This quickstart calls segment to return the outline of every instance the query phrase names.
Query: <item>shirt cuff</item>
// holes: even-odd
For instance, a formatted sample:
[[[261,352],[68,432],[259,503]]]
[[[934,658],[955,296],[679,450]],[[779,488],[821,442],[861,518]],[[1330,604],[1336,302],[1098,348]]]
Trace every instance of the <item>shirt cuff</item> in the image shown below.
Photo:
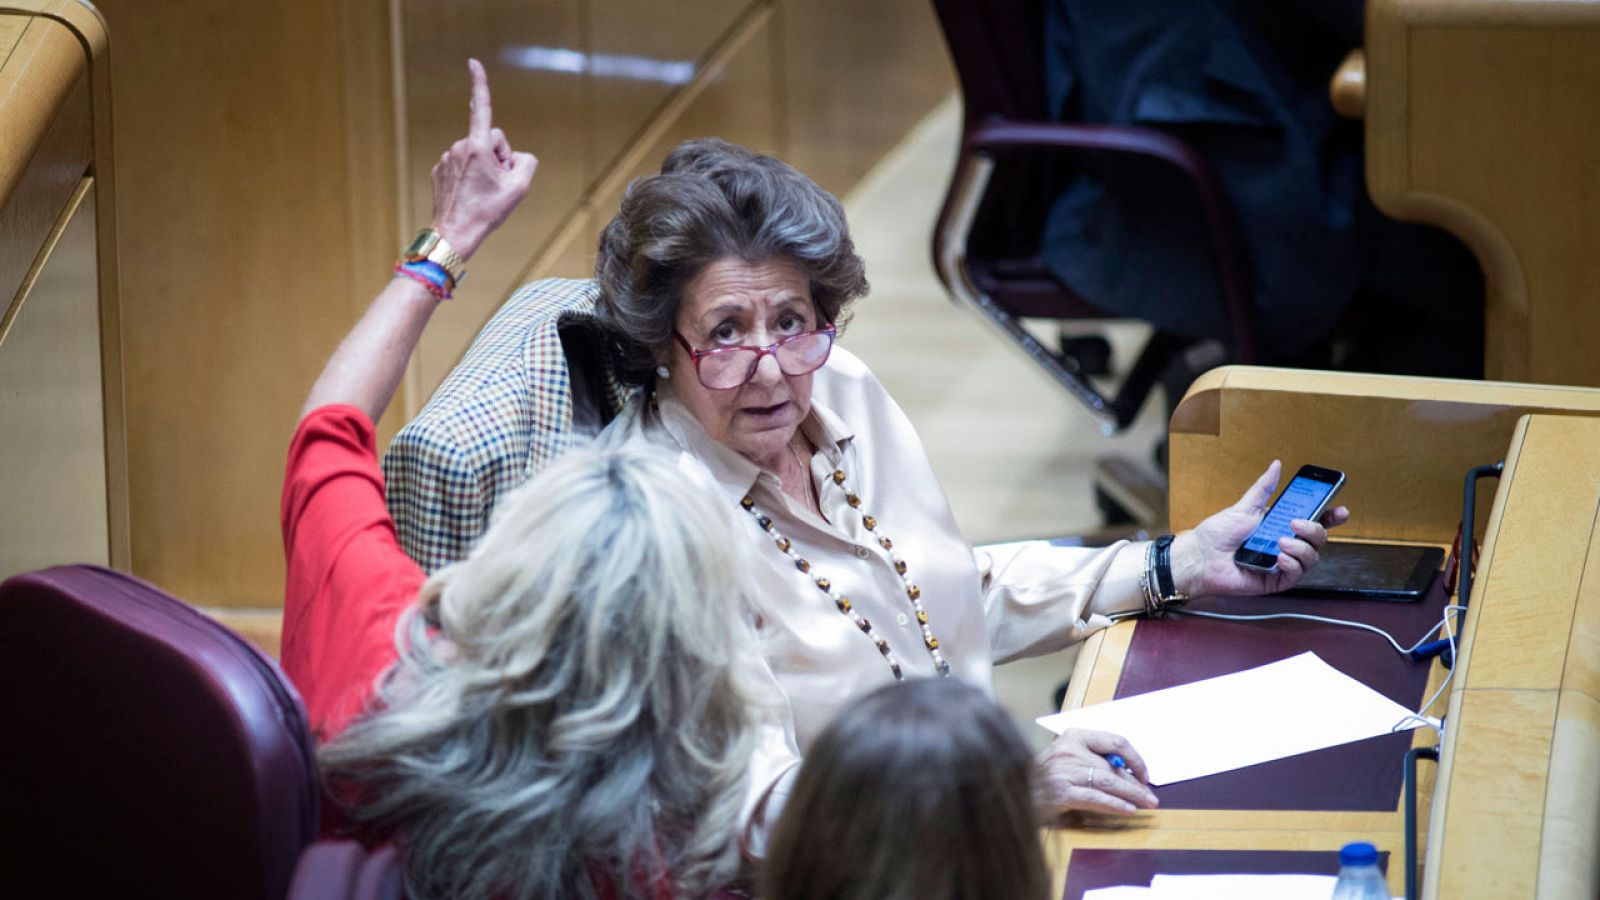
[[[1107,616],[1144,610],[1144,594],[1141,582],[1145,573],[1145,560],[1153,542],[1147,541],[1123,543],[1109,566],[1093,599],[1091,606],[1092,612]]]

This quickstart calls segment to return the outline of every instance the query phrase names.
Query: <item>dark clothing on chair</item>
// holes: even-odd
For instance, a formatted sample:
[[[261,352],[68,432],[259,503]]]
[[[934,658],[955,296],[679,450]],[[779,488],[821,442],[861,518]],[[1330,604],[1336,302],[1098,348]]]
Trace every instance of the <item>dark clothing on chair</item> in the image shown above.
[[[1370,290],[1424,311],[1428,320],[1464,315],[1481,329],[1481,287],[1471,254],[1440,231],[1390,222],[1373,208],[1363,187],[1362,124],[1339,118],[1327,98],[1328,79],[1360,36],[1361,2],[1295,4],[1276,0],[1050,0],[1045,13],[1045,67],[1050,108],[1060,120],[1146,126],[1168,132],[1195,146],[1213,166],[1233,206],[1253,278],[1253,301],[1264,352],[1271,361],[1288,361],[1333,334],[1358,294]],[[1090,303],[1186,337],[1227,339],[1229,333],[1225,307],[1198,209],[1182,184],[1151,168],[1116,160],[1082,167],[1054,203],[1043,237],[1042,254],[1053,272]],[[1469,354],[1481,364],[1481,341]]]

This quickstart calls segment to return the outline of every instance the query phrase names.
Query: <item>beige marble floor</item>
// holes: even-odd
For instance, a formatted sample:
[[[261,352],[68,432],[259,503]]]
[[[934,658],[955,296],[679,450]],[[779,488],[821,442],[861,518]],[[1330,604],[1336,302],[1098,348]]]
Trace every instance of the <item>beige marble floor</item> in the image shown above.
[[[841,342],[873,368],[916,426],[966,537],[974,543],[1090,531],[1101,526],[1090,483],[1096,457],[1110,453],[1147,454],[1164,427],[1153,402],[1129,430],[1111,439],[1101,436],[1093,419],[1029,361],[969,313],[953,304],[937,280],[931,260],[931,231],[954,165],[961,109],[953,97],[934,112],[844,200],[857,246],[867,263],[872,293],[857,305],[854,318]],[[1023,732],[1040,744],[1046,735],[1030,718],[1049,711],[1051,690],[1069,671],[1073,653],[1069,652],[1013,664],[997,670],[996,689],[1002,703],[1027,722]],[[1110,335],[1125,362],[1145,332],[1132,323],[1113,326]]]

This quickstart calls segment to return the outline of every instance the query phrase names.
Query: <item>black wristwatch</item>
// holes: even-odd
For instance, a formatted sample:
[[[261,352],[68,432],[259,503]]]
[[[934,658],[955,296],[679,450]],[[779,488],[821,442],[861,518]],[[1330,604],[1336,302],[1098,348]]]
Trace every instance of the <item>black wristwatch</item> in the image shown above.
[[[1183,606],[1189,599],[1188,595],[1180,593],[1176,588],[1171,565],[1171,548],[1175,538],[1172,534],[1159,536],[1154,542],[1153,567],[1160,608],[1174,608]]]

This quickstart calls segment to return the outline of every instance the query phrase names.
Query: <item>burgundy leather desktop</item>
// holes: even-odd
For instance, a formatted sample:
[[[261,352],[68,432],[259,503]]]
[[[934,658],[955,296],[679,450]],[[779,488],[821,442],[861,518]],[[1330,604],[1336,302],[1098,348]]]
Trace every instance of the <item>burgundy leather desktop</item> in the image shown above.
[[[1138,621],[1115,695],[1121,698],[1238,671],[1313,651],[1326,662],[1408,708],[1420,707],[1432,661],[1415,662],[1395,651],[1382,637],[1357,629],[1299,621],[1228,622],[1184,616]],[[1163,809],[1394,811],[1398,806],[1403,777],[1403,759],[1412,742],[1410,730],[1157,788]],[[1294,612],[1366,622],[1388,631],[1404,646],[1410,646],[1441,618],[1445,597],[1441,577],[1436,577],[1425,599],[1416,602],[1280,597],[1218,599],[1194,603],[1195,609],[1238,614]]]
[[[1339,852],[1180,850],[1136,850],[1074,849],[1071,854],[1063,900],[1079,900],[1086,890],[1123,885],[1148,886],[1155,874],[1184,875],[1213,874],[1310,874],[1335,875],[1339,868]],[[1379,866],[1386,870],[1388,853],[1380,853]]]
[[[226,628],[156,588],[113,570],[70,565],[14,577],[0,585],[0,631],[6,643],[0,662],[0,766],[7,776],[0,808],[0,896],[284,898],[300,850],[316,836],[318,787],[312,743],[300,700],[274,662]]]

